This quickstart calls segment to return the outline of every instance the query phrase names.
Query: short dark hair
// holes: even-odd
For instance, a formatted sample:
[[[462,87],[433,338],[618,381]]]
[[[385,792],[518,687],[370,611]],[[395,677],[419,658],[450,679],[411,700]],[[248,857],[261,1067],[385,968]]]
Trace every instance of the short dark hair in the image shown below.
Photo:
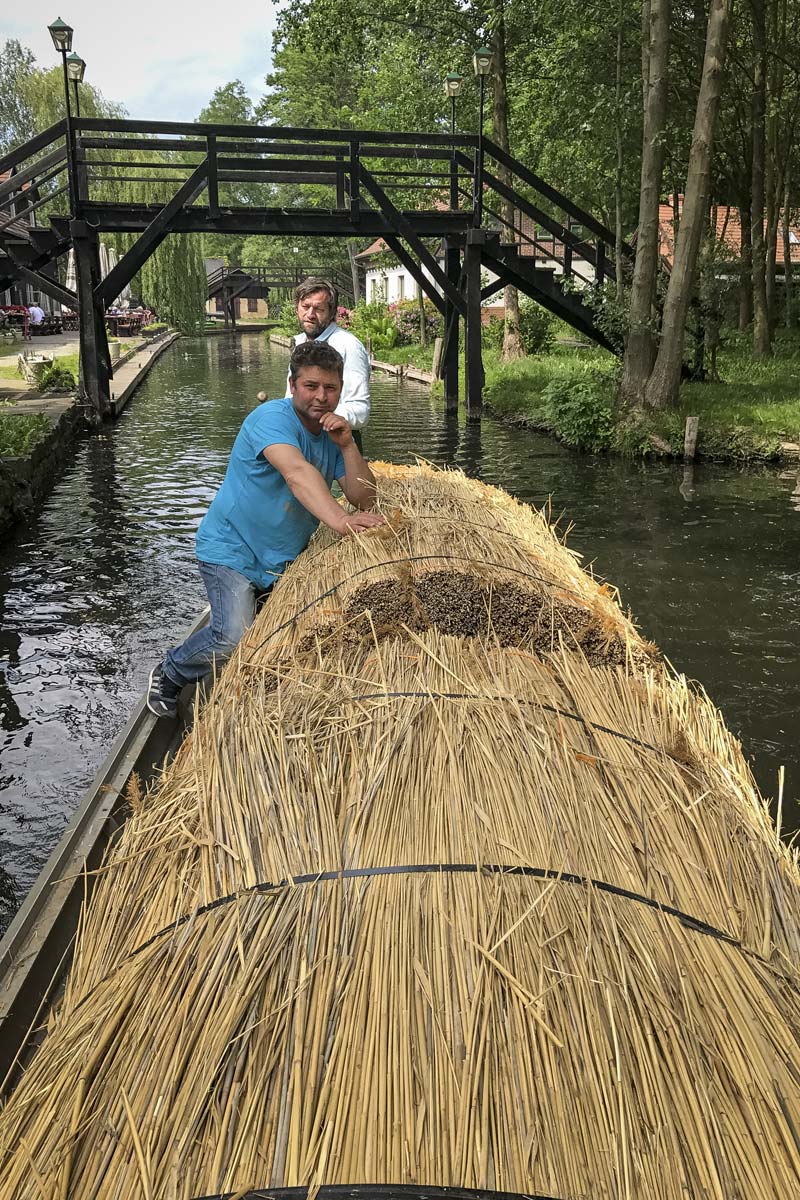
[[[326,341],[308,340],[295,347],[292,353],[289,366],[290,379],[295,382],[300,370],[304,367],[316,367],[329,371],[336,371],[341,380],[343,376],[344,360],[337,350]]]
[[[294,291],[294,307],[296,308],[302,299],[317,292],[322,291],[327,292],[334,318],[338,308],[339,297],[337,288],[330,282],[322,278],[308,277],[297,286]]]

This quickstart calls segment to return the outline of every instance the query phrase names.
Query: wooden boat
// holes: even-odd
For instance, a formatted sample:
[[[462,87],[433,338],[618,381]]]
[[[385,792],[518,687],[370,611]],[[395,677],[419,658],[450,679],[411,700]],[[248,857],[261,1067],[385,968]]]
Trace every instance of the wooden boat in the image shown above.
[[[378,495],[387,526],[359,539],[338,539],[324,529],[282,579],[167,768],[150,789],[128,788],[130,815],[92,879],[94,891],[77,924],[70,973],[41,1041],[0,1113],[0,1197],[198,1199],[202,1197],[496,1195],[635,1200],[796,1196],[800,1179],[800,876],[794,856],[781,844],[736,743],[708,699],[665,665],[620,608],[614,593],[582,570],[541,515],[460,474],[380,466]]]
[[[147,708],[143,697],[134,709],[76,809],[66,829],[0,941],[0,1081],[4,1081],[2,1091],[7,1093],[17,1078],[16,1063],[25,1061],[37,1039],[36,1025],[60,989],[69,963],[80,911],[93,870],[101,863],[112,839],[128,815],[124,796],[133,776],[147,787],[181,744],[192,711],[182,704],[180,719],[173,724],[157,720]],[[202,626],[209,616],[206,608],[186,634]]]

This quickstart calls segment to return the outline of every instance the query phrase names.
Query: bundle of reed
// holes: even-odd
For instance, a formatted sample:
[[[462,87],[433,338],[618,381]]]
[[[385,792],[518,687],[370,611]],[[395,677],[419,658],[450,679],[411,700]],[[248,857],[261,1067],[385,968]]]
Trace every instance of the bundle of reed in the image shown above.
[[[322,531],[284,578],[197,716],[194,729],[154,790],[132,797],[133,814],[99,875],[83,918],[65,996],[32,1063],[0,1116],[0,1196],[181,1200],[278,1186],[386,1183],[473,1187],[565,1198],[795,1197],[800,1181],[800,878],[794,858],[781,844],[737,745],[708,699],[661,663],[604,587],[582,571],[541,516],[455,473],[382,468],[378,499],[391,524],[382,534],[337,541]]]

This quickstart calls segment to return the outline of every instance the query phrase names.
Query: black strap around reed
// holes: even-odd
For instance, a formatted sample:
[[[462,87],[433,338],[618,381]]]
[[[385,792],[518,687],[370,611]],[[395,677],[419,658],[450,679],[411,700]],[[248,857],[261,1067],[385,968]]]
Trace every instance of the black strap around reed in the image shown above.
[[[741,942],[730,934],[679,909],[622,887],[581,875],[554,869],[520,865],[450,863],[446,864],[408,864],[350,868],[301,874],[275,883],[260,883],[216,899],[180,917],[154,934],[132,951],[82,998],[77,1007],[81,1007],[94,993],[126,963],[139,955],[154,944],[198,917],[252,895],[270,895],[292,887],[337,881],[367,879],[372,877],[417,874],[462,875],[466,874],[503,875],[536,879],[556,883],[586,887],[634,902],[676,920],[687,930],[713,938],[736,948],[743,949]]]
[[[448,1187],[421,1187],[417,1185],[394,1185],[363,1184],[359,1185],[326,1185],[314,1190],[314,1196],[321,1200],[559,1200],[559,1198],[537,1192],[516,1193],[491,1190]],[[193,1200],[233,1200],[234,1195],[239,1200],[305,1200],[311,1190],[307,1187],[290,1187],[286,1188],[255,1188],[243,1193],[239,1191],[198,1196]]]

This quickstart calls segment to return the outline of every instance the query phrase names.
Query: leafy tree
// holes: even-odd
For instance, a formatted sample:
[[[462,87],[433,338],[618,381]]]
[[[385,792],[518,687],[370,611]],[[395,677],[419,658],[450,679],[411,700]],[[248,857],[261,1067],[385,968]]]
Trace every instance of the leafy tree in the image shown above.
[[[254,108],[241,80],[237,79],[219,87],[215,90],[209,103],[203,108],[198,117],[198,121],[202,122],[226,124],[252,124],[255,119]]]
[[[17,40],[9,39],[0,50],[0,153],[4,153],[31,137],[35,131],[33,114],[26,95],[26,80],[33,71],[35,59],[31,51],[24,47]]]

